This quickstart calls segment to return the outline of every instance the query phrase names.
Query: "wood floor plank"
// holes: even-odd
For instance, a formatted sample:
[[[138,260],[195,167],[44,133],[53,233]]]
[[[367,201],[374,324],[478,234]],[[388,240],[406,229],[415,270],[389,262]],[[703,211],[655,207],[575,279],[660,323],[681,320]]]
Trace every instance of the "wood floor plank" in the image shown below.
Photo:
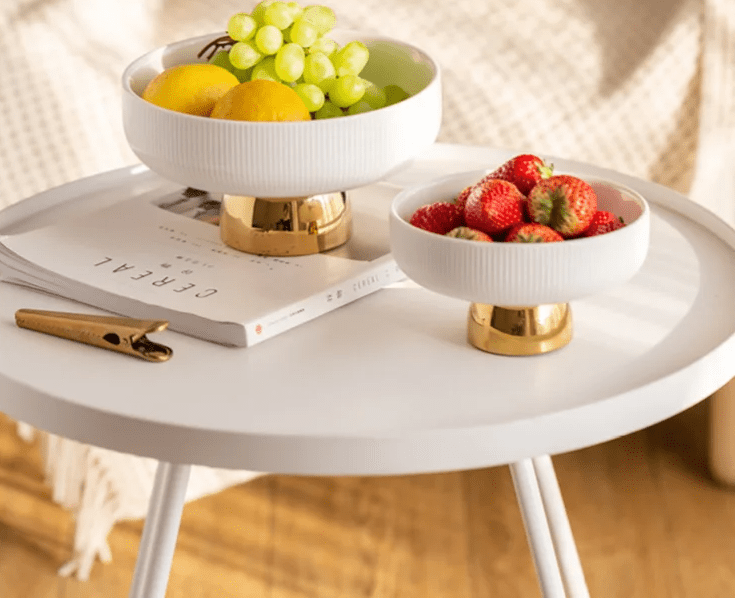
[[[518,598],[539,595],[538,586],[520,512],[516,503],[510,471],[507,467],[497,467],[464,472],[465,502],[464,510],[467,524],[468,565],[475,598]]]
[[[464,522],[460,509],[446,509],[446,504],[457,504],[461,497],[461,477],[457,474],[376,478],[276,478],[275,502],[277,515],[274,524],[274,542],[278,549],[274,553],[274,597],[285,598],[316,595],[365,597],[374,596],[406,596],[406,592],[426,597],[445,596],[449,588],[457,598],[470,597],[462,529]]]
[[[271,547],[273,510],[271,495],[272,483],[268,476],[254,480],[245,486],[237,486],[216,497],[215,502],[208,497],[185,505],[179,538],[172,572],[182,576],[181,595],[172,587],[171,596],[191,596],[190,587],[202,588],[202,596],[268,596],[272,585]]]
[[[666,516],[660,509],[661,489],[652,476],[646,437],[641,433],[637,433],[606,444],[555,458],[555,465],[588,583],[591,588],[605,588],[605,598],[649,598],[653,596],[683,598],[683,590],[679,580],[669,565],[671,561],[671,537]]]
[[[647,431],[651,452],[652,469],[662,489],[660,507],[670,528],[671,544],[667,551],[676,566],[676,573],[686,591],[686,597],[731,598],[735,593],[735,568],[732,564],[735,558],[735,489],[724,488],[712,482],[707,469],[708,404],[702,403],[681,416],[671,419]]]
[[[55,575],[57,567],[63,563],[67,550],[67,546],[73,532],[73,522],[70,514],[52,503],[49,491],[43,480],[42,461],[38,444],[27,444],[18,439],[13,425],[3,418],[0,430],[0,596],[11,598],[26,596],[37,598],[63,598],[63,582]]]

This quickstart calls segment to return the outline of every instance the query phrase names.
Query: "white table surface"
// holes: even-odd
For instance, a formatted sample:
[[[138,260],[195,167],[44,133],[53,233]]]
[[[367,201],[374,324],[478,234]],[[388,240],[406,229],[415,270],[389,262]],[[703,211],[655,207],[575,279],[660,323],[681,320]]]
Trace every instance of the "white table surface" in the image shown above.
[[[612,178],[638,190],[652,205],[651,249],[643,268],[629,283],[604,294],[572,303],[575,336],[567,348],[534,358],[495,356],[475,349],[466,342],[467,303],[417,288],[386,289],[249,349],[226,348],[167,331],[150,337],[175,349],[172,360],[159,365],[15,327],[14,314],[19,307],[101,313],[88,307],[0,283],[0,411],[54,434],[116,450],[168,461],[278,473],[372,475],[458,470],[516,462],[527,457],[565,452],[605,441],[666,419],[705,398],[735,376],[735,231],[709,212],[668,189],[602,169],[555,159],[556,169]],[[38,195],[0,213],[0,232],[35,225],[72,209],[79,187],[114,191],[126,177],[149,181],[156,175],[126,168]],[[411,167],[391,179],[401,184],[462,170],[496,166],[512,154],[504,151],[437,144]]]

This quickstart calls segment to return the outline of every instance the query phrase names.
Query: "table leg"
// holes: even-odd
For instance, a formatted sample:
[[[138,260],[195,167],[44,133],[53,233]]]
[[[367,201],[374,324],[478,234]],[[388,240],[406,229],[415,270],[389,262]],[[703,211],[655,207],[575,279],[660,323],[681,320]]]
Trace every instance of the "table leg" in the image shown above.
[[[533,461],[529,458],[510,465],[515,490],[531,550],[536,571],[538,576],[543,598],[566,598],[561,573],[557,559]]]
[[[581,563],[551,458],[547,455],[532,459],[534,466],[544,507],[549,524],[552,539],[568,598],[590,598],[589,592]]]
[[[132,583],[129,598],[164,598],[168,581],[182,514],[190,471],[190,465],[184,465],[159,462],[157,469],[153,489],[145,522]]]

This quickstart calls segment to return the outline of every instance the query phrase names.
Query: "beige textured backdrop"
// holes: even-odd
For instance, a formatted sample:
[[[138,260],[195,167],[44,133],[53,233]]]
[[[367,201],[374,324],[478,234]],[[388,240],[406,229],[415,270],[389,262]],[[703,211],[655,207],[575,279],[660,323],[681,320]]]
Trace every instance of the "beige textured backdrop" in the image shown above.
[[[435,54],[444,69],[446,112],[440,140],[533,150],[540,153],[589,161],[686,190],[690,183],[698,133],[704,0],[503,0],[494,2],[419,0],[334,0],[340,25],[376,31],[411,41]],[[123,66],[150,47],[193,35],[222,30],[230,13],[251,8],[252,2],[185,0],[3,0],[0,15],[0,205],[8,204],[48,187],[136,161],[126,146],[120,123],[118,83]]]
[[[437,0],[336,0],[327,3],[336,10],[341,27],[369,30],[410,41],[434,54],[443,68],[445,104],[441,141],[493,146],[586,161],[661,183],[687,193],[735,223],[735,30],[734,0]],[[150,48],[195,35],[222,31],[231,13],[252,8],[253,2],[189,0],[2,0],[0,7],[0,208],[62,183],[137,162],[126,144],[121,127],[119,81],[124,66]],[[47,467],[56,500],[78,513],[74,553],[62,572],[86,579],[96,558],[110,558],[105,537],[116,520],[143,517],[155,466],[153,462],[48,437]],[[251,478],[248,473],[194,469],[188,498],[200,496]]]

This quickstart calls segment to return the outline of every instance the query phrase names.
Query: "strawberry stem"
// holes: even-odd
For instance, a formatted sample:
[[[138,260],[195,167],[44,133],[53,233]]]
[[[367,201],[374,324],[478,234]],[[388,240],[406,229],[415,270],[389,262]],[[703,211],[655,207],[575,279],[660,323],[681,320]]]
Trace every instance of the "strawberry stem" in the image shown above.
[[[550,178],[553,174],[554,168],[553,164],[551,163],[542,162],[542,163],[538,165],[538,171],[542,178],[546,179]]]
[[[541,195],[536,203],[533,218],[535,222],[542,224],[549,225],[552,219],[555,201],[552,193],[551,193]]]
[[[550,226],[558,230],[560,226],[563,226],[567,222],[569,215],[567,208],[567,202],[566,195],[561,187],[557,187],[550,193],[552,206],[552,210],[550,218]]]

